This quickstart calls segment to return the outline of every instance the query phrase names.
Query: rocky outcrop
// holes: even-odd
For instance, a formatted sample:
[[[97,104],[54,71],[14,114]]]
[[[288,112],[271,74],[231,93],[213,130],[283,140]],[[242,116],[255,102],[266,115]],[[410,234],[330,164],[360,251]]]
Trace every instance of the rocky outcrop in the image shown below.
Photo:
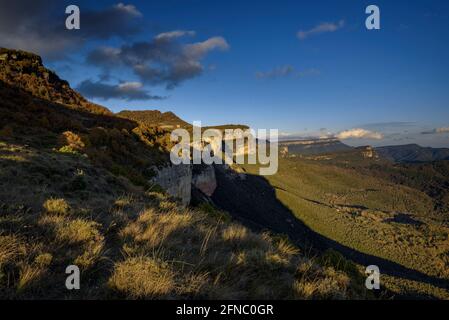
[[[289,149],[288,146],[282,146],[280,149],[280,153],[281,157],[288,157],[289,153]]]
[[[217,183],[215,174],[215,170],[214,166],[210,165],[195,165],[193,168],[192,184],[203,193],[208,196],[211,197],[217,187]]]
[[[281,141],[280,140],[279,145],[280,150],[284,150],[281,148],[288,147],[288,156],[295,155],[317,155],[345,151],[349,151],[353,148],[349,146],[334,138],[323,138],[321,139],[293,140]]]
[[[156,184],[162,188],[171,196],[180,200],[183,205],[185,206],[189,205],[192,199],[192,189],[198,190],[207,197],[211,197],[218,186],[215,173],[215,169],[213,165],[182,165],[172,165],[161,168],[153,168],[156,174],[152,180],[152,183]]]
[[[368,159],[376,159],[378,158],[378,154],[377,153],[374,149],[373,147],[369,146],[361,146],[363,147],[358,147],[357,150],[359,150],[361,153],[363,158]]]
[[[154,183],[158,185],[162,188],[171,196],[180,200],[182,204],[186,206],[190,204],[191,196],[192,172],[192,165],[187,165],[182,164],[180,165],[171,165],[163,168],[155,169],[156,174],[152,181]]]

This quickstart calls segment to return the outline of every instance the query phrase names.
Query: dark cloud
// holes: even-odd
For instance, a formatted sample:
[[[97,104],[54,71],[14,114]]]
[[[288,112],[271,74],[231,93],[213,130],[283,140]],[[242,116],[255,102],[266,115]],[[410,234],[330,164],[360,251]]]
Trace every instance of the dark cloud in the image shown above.
[[[107,39],[113,36],[124,37],[134,35],[140,31],[140,27],[138,23],[138,18],[142,17],[142,13],[133,5],[126,5],[122,3],[119,3],[103,10],[95,11],[82,11],[81,26],[80,32],[83,37],[91,37],[101,39]]]
[[[22,0],[18,1],[0,0],[0,46],[10,48],[31,51],[49,58],[61,57],[69,50],[81,45],[87,40],[106,39],[116,36],[121,37],[126,37],[139,32],[138,24],[141,13],[133,6],[120,3],[101,10],[90,10],[84,5],[87,1],[80,1],[76,4],[80,7],[81,15],[81,30],[67,30],[65,26],[66,15],[65,8],[72,3],[68,1],[36,0]]]
[[[163,97],[150,95],[148,92],[143,89],[143,85],[138,82],[124,82],[115,85],[107,84],[103,82],[99,81],[85,80],[77,86],[77,90],[85,96],[91,99],[96,98],[105,100],[114,99],[121,99],[129,101],[136,100],[160,100],[165,98]]]
[[[103,68],[105,71],[115,67],[125,67],[130,69],[140,78],[142,82],[153,85],[165,85],[168,89],[172,89],[184,81],[198,76],[202,73],[204,68],[201,62],[204,57],[210,52],[217,49],[222,50],[227,50],[229,46],[225,39],[221,37],[212,37],[202,42],[190,43],[185,43],[181,41],[182,37],[196,35],[193,31],[178,30],[159,34],[151,42],[137,42],[130,45],[125,45],[119,48],[105,47],[101,47],[94,50],[87,55],[87,63]]]

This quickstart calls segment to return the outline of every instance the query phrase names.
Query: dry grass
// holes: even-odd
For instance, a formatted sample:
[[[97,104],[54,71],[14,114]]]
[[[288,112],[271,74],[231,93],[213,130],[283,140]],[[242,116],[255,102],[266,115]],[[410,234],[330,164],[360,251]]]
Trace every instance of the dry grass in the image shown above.
[[[133,222],[127,224],[119,234],[124,242],[123,247],[126,257],[119,269],[115,269],[111,288],[123,296],[129,296],[141,298],[174,298],[178,297],[216,299],[249,299],[256,298],[263,299],[339,297],[344,298],[353,295],[350,278],[342,272],[336,271],[330,267],[324,268],[299,254],[299,250],[284,238],[276,239],[267,234],[257,234],[238,224],[219,221],[202,211],[181,210],[166,212],[152,209],[144,212]],[[151,268],[151,272],[142,270],[142,265],[146,265],[149,258],[152,266],[163,264],[164,268]],[[155,285],[160,277],[169,284],[163,292]],[[127,281],[131,277],[138,280],[145,276],[145,280]],[[306,270],[302,265],[310,265]]]
[[[43,267],[47,267],[51,264],[53,257],[50,253],[44,253],[40,254],[36,257],[34,262],[38,265]]]
[[[39,278],[43,275],[45,269],[35,265],[28,265],[28,264],[23,266],[20,270],[19,278],[17,286],[17,291],[20,292],[30,287],[37,282]]]
[[[102,241],[103,238],[99,230],[100,225],[96,222],[82,219],[69,219],[65,217],[48,215],[45,215],[37,222],[44,227],[52,229],[54,233],[56,241],[73,245],[78,243],[95,242]]]
[[[222,236],[225,241],[234,242],[239,242],[245,240],[248,236],[249,231],[241,225],[233,224],[223,230],[222,234],[224,234]]]
[[[22,255],[26,254],[26,247],[24,243],[16,236],[12,235],[0,235],[0,265],[7,263]]]
[[[152,208],[142,213],[138,218],[135,223],[132,223],[125,227],[121,233],[123,237],[129,238],[138,243],[143,243],[143,245],[149,248],[156,248],[161,245],[168,236],[174,232],[186,227],[192,219],[192,215],[181,214],[174,212],[163,214],[156,214]]]
[[[45,210],[49,213],[56,214],[65,215],[69,212],[70,208],[69,204],[63,199],[55,199],[51,198],[53,199],[48,199],[44,204],[43,206]]]
[[[278,242],[277,247],[279,251],[282,255],[290,256],[294,255],[298,255],[300,251],[298,251],[300,250],[287,240],[286,239],[282,239]]]
[[[116,199],[115,203],[113,204],[118,208],[123,209],[130,206],[133,202],[133,196],[130,194],[126,194],[128,195],[123,195]]]
[[[66,242],[70,244],[75,244],[80,242],[97,241],[101,241],[102,237],[98,229],[99,224],[95,222],[82,220],[83,219],[77,219],[70,221],[64,222],[63,224],[56,227],[56,236],[58,240],[62,242]]]
[[[117,263],[114,269],[114,272],[109,281],[110,287],[120,292],[131,298],[145,298],[149,299],[156,298],[160,298],[166,296],[173,291],[175,286],[174,273],[166,262],[162,262],[152,258],[144,257],[129,258],[123,262]]]

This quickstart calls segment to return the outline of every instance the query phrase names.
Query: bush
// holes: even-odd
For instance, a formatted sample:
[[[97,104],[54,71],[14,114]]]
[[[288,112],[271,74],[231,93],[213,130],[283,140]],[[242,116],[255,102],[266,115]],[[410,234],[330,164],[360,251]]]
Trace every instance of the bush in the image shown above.
[[[167,263],[150,258],[139,257],[127,259],[123,262],[117,263],[113,274],[109,281],[110,287],[115,290],[132,298],[160,298],[165,297],[174,290],[175,283],[174,278],[174,274]]]
[[[51,198],[46,201],[43,206],[45,210],[49,213],[51,213],[61,215],[65,215],[69,212],[70,208],[69,204],[63,199],[57,199]]]
[[[45,253],[38,255],[35,259],[35,263],[40,266],[45,267],[49,266],[51,264],[53,257],[50,253]]]
[[[100,226],[97,222],[81,219],[77,219],[75,220],[69,220],[57,221],[55,226],[55,230],[56,238],[59,242],[73,245],[85,242],[102,242],[102,237],[98,229]]]
[[[65,131],[60,137],[59,141],[62,146],[67,146],[74,150],[80,151],[85,148],[85,144],[82,140],[80,136],[70,131]]]
[[[79,152],[71,147],[72,146],[64,146],[62,147],[57,151],[61,153],[76,155],[79,155]]]
[[[318,260],[319,263],[325,266],[329,266],[335,269],[335,270],[339,270],[344,272],[350,275],[356,277],[361,275],[355,263],[351,261],[346,259],[342,254],[332,249],[327,249],[323,254]]]

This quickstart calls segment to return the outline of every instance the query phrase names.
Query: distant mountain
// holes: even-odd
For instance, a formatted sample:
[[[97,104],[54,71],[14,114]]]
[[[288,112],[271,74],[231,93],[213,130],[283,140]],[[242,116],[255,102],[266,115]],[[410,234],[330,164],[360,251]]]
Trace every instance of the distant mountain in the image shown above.
[[[396,162],[425,162],[443,160],[449,160],[449,148],[440,148],[422,147],[416,144],[411,144],[407,145],[389,146],[384,147],[380,147],[376,148],[376,150],[380,156],[386,159]]]
[[[225,124],[225,125],[207,126],[202,128],[203,130],[214,129],[221,131],[223,134],[224,130],[229,129],[234,130],[239,129],[244,131],[250,128],[250,127],[246,125],[236,124]]]
[[[191,124],[185,121],[172,112],[161,112],[157,110],[153,110],[135,111],[124,110],[116,114],[117,116],[128,119],[140,122],[145,124],[149,126],[155,126],[159,127],[163,129],[169,129],[184,128],[190,130],[193,128]],[[226,129],[240,129],[245,130],[250,128],[246,125],[234,124],[226,124],[224,125],[210,126],[206,126],[202,127],[202,131],[209,129],[215,129],[219,130],[223,132]]]
[[[288,152],[288,154],[316,155],[330,153],[353,150],[353,148],[343,143],[337,139],[333,138],[326,138],[324,139],[319,139],[297,140],[288,140],[279,142],[280,149]]]
[[[185,128],[191,127],[191,125],[185,121],[180,118],[172,112],[163,112],[156,110],[134,111],[125,110],[116,114],[117,116],[128,119],[141,122],[147,125],[152,126],[156,126],[164,128],[171,129],[180,127]]]

